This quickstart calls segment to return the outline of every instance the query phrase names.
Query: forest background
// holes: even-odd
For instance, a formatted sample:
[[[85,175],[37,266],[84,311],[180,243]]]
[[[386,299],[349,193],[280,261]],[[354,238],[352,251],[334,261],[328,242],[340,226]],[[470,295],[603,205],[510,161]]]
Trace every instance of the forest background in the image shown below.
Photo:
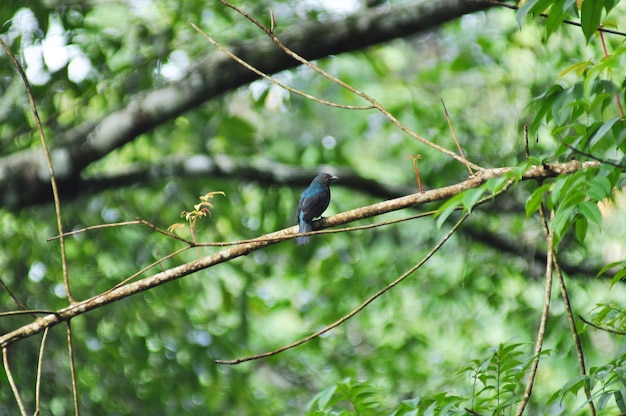
[[[65,1],[2,1],[0,73],[0,285],[0,340],[4,370],[0,377],[0,414],[236,415],[615,414],[626,413],[626,374],[624,341],[625,201],[622,192],[626,128],[624,118],[626,52],[623,28],[626,6],[617,0],[529,0],[520,4],[485,1],[276,1]],[[295,211],[300,193],[320,170],[337,175],[330,206],[307,247],[293,245]]]

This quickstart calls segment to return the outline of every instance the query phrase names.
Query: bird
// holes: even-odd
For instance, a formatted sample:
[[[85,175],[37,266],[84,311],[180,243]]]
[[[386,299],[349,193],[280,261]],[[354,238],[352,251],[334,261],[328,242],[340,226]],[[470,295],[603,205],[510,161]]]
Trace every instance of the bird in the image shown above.
[[[328,206],[330,201],[331,195],[329,185],[340,178],[327,173],[319,173],[301,195],[297,209],[296,220],[299,226],[299,233],[303,233],[312,231],[312,220],[321,216]],[[295,244],[298,245],[308,244],[310,236],[296,237]]]

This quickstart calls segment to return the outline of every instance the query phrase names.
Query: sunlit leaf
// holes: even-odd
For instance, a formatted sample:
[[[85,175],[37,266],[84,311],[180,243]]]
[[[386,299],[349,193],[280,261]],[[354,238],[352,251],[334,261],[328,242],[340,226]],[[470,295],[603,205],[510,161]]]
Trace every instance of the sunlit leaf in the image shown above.
[[[564,69],[558,74],[559,77],[563,77],[571,72],[575,72],[577,76],[581,77],[584,72],[592,63],[591,61],[587,60],[588,61],[583,61],[574,63],[568,66]]]

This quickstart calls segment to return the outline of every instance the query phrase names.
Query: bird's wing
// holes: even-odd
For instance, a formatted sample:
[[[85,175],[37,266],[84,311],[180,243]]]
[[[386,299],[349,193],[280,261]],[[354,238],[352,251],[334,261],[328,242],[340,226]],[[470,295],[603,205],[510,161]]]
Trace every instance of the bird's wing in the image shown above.
[[[307,222],[311,221],[315,218],[320,216],[328,206],[330,198],[329,191],[326,189],[322,189],[309,193],[305,192],[299,202],[298,209],[298,217],[301,213],[303,214],[302,219]]]

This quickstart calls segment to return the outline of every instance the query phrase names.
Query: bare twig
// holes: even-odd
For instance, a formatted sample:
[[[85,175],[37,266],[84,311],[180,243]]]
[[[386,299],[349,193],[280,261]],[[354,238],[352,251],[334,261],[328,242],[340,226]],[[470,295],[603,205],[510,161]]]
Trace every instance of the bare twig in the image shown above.
[[[63,237],[67,237],[94,230],[140,224],[169,237],[179,240],[191,246],[195,246],[194,241],[188,240],[173,233],[168,232],[141,218],[137,217],[134,221],[127,221],[114,223],[102,224],[85,227],[81,229],[68,232],[48,238],[47,241],[51,241]]]
[[[600,326],[584,318],[580,315],[578,315],[578,318],[586,324],[600,330],[618,335],[626,335],[626,332]]]
[[[158,265],[162,265],[162,263],[169,259],[174,257],[179,254],[189,249],[191,247],[184,247],[169,254],[162,258],[160,258],[156,261],[145,267],[135,273],[114,286],[114,287],[103,293],[104,294],[108,294],[113,290],[123,286],[137,277],[149,270]]]
[[[418,161],[423,157],[419,154],[418,154],[414,156],[412,155],[408,155],[408,158],[412,160],[415,173],[416,179],[420,192],[424,191],[419,172]]]
[[[464,164],[468,165],[477,170],[481,169],[481,167],[468,161],[468,160],[445,148],[436,144],[412,131],[388,111],[385,107],[372,97],[359,90],[335,77],[296,53],[283,44],[277,37],[272,30],[250,15],[244,10],[233,5],[225,0],[218,0],[224,5],[232,9],[264,31],[276,45],[288,55],[297,61],[313,70],[334,83],[371,103],[373,107],[383,114],[389,120],[401,130],[410,136],[424,144]]]
[[[553,266],[558,279],[565,308],[570,328],[576,349],[577,357],[579,364],[581,375],[585,376],[587,374],[583,350],[576,326],[572,307],[562,271],[560,267],[555,252],[553,255]],[[596,411],[589,388],[588,383],[583,383],[583,387],[589,406],[591,416],[596,416]]]
[[[588,159],[594,160],[606,165],[612,166],[617,168],[626,169],[626,166],[598,157],[590,153],[585,152],[579,149],[574,147],[567,143],[561,138],[559,138],[562,144],[563,144],[571,150],[576,153],[584,156],[590,158]]]
[[[529,159],[530,157],[529,138],[528,133],[528,125],[524,125],[523,127],[524,139],[525,149],[525,153],[526,159]]]
[[[207,40],[221,51],[232,59],[259,76],[284,89],[292,93],[299,95],[316,102],[332,107],[353,110],[363,110],[374,109],[374,106],[358,106],[346,105],[332,102],[319,98],[287,85],[266,74],[248,63],[231,52],[193,23],[190,23],[193,29],[200,33]],[[273,33],[273,28],[268,29],[269,33]],[[272,15],[272,25],[274,22],[272,13]]]
[[[8,357],[8,348],[2,347],[3,363],[8,380],[19,408],[22,416],[26,416],[27,414],[16,384],[11,372]]]
[[[32,111],[36,124],[49,172],[54,201],[57,222],[57,226],[59,234],[63,235],[63,227],[60,202],[58,190],[51,158],[47,143],[30,84],[22,67],[8,46],[0,38],[0,44],[12,61],[18,72],[26,89]],[[72,295],[70,287],[67,267],[67,263],[65,241],[61,236],[60,241],[61,256],[63,279],[68,300],[72,303],[75,301]]]
[[[116,227],[128,225],[139,224],[142,222],[139,219],[134,221],[130,221],[115,223],[101,224],[87,227],[77,230],[66,232],[49,238],[45,241],[51,241],[65,237],[76,235],[85,232],[100,229]]]
[[[43,367],[43,359],[47,338],[49,332],[49,328],[46,328],[43,333],[39,354],[37,369],[36,387],[35,410],[35,416],[37,416],[40,412],[40,406],[41,402],[40,398],[41,388],[42,373]]]
[[[381,296],[400,283],[417,270],[438,251],[468,217],[469,213],[466,212],[439,243],[420,261],[388,285],[378,291],[349,313],[345,315],[338,320],[322,329],[308,336],[293,343],[269,352],[264,353],[232,360],[214,360],[218,364],[233,365],[245,362],[264,358],[279,354],[289,349],[294,348],[310,341],[337,327],[356,315],[376,299]]]
[[[0,285],[8,294],[18,306],[24,310],[28,310],[27,306],[17,298],[17,297],[11,290],[4,282],[1,278],[0,280]]]
[[[514,10],[518,10],[520,6],[510,3],[506,3],[502,1],[496,0],[472,0],[474,4],[499,6]],[[597,30],[604,33],[608,33],[626,37],[626,32],[616,30],[603,27],[599,27]],[[563,23],[574,26],[582,27],[581,23],[573,20],[563,19]],[[546,18],[550,16],[546,13],[542,13],[537,15]]]
[[[74,407],[74,412],[75,416],[79,416],[79,406],[78,391],[76,379],[75,357],[74,353],[73,344],[73,339],[71,327],[71,319],[66,322],[67,333],[68,351],[70,367],[70,371],[72,388]]]
[[[444,112],[447,122],[460,155],[464,158],[466,166],[471,176],[473,173],[472,169],[461,146],[455,131],[452,123],[445,103],[442,98],[441,102],[443,106]]]
[[[606,59],[609,59],[609,55],[604,34],[602,31],[598,31],[602,46],[604,55]],[[616,93],[615,96],[616,103],[618,107],[618,111],[621,118],[624,118],[624,112],[621,101],[619,93]]]
[[[48,328],[94,309],[196,272],[203,269],[209,268],[293,237],[298,229],[296,225],[263,236],[244,244],[240,244],[188,263],[168,269],[137,281],[113,289],[107,292],[73,304],[0,336],[0,348],[3,348],[22,339],[41,332]],[[412,194],[344,212],[317,222],[320,228],[339,226],[346,223],[412,207],[426,203],[449,198],[464,190],[478,187],[490,179],[506,175],[515,168],[496,168],[481,170],[465,181],[443,188]],[[522,175],[522,180],[534,180],[572,173],[584,168],[598,166],[598,162],[585,162],[571,161],[566,163],[557,163],[532,166]]]
[[[49,310],[32,310],[28,310],[8,311],[4,312],[0,312],[0,317],[10,316],[23,315],[27,314],[36,317],[37,314],[46,314],[55,313],[55,311]]]
[[[348,314],[319,331],[293,343],[270,352],[265,353],[233,360],[214,360],[219,364],[233,365],[248,361],[264,358],[278,354],[288,349],[294,348],[307,342],[335,328],[354,316],[370,304],[374,300],[382,295],[401,282],[414,272],[433,256],[438,250],[454,233],[469,216],[470,211],[467,211],[461,218],[438,244],[418,263],[406,272],[384,288],[377,292]],[[501,190],[497,194],[483,198],[476,203],[475,206],[482,204],[505,192],[513,182],[511,181]],[[415,218],[435,213],[433,212],[416,215]],[[391,221],[388,223],[404,221],[407,219]]]
[[[539,210],[544,230],[546,233],[548,247],[547,250],[547,257],[545,277],[546,281],[544,297],[544,302],[534,352],[534,358],[531,365],[525,390],[516,412],[516,416],[521,416],[524,412],[532,393],[544,340],[549,313],[552,284],[554,247],[553,246],[554,238],[553,230],[549,228],[543,203]],[[552,212],[552,216],[555,214]]]

